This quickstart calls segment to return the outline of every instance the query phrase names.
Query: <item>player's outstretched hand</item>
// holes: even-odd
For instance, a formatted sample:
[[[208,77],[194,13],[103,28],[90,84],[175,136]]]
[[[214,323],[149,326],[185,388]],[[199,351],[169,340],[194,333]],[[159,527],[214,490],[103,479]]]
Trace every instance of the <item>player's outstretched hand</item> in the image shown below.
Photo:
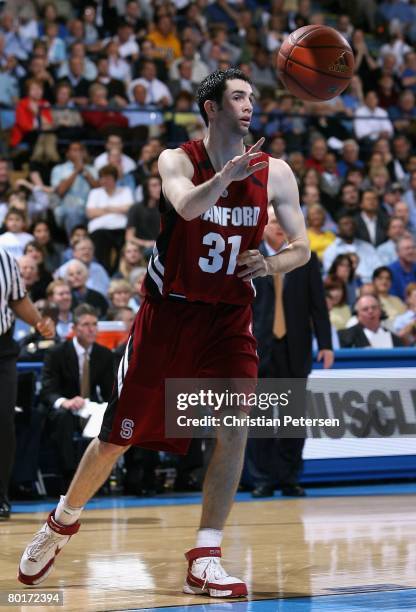
[[[257,250],[246,250],[237,257],[237,264],[245,269],[237,273],[237,276],[245,281],[249,282],[254,278],[269,275],[269,271],[267,259]]]
[[[221,172],[222,177],[228,182],[243,180],[255,172],[268,166],[268,161],[264,161],[252,164],[250,162],[261,155],[260,147],[264,144],[265,138],[263,137],[242,155],[234,157],[232,160],[228,161]]]

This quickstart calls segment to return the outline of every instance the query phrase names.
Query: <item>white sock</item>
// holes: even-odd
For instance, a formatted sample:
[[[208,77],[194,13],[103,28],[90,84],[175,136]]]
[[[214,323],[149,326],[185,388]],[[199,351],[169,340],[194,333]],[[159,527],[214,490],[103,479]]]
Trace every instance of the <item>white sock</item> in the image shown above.
[[[220,547],[222,542],[223,532],[222,530],[217,530],[208,528],[198,529],[197,535],[196,548],[207,547]]]
[[[84,507],[78,508],[73,508],[67,504],[65,496],[61,496],[58,504],[54,514],[54,517],[57,522],[62,525],[70,525],[75,523],[79,518]]]

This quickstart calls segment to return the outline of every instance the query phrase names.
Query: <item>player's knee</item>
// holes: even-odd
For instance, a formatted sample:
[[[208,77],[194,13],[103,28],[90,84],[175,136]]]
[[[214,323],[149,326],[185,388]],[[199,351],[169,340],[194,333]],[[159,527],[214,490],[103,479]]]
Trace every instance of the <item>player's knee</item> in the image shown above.
[[[97,452],[103,457],[116,459],[123,454],[130,447],[124,446],[117,445],[110,443],[97,439]]]

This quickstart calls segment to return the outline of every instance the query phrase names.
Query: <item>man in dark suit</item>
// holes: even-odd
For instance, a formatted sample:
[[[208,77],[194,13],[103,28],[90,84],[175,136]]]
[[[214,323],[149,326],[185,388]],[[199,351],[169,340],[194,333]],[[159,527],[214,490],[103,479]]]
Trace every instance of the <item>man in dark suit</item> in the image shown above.
[[[381,319],[382,311],[380,303],[377,297],[372,295],[363,295],[356,302],[355,309],[357,314],[358,322],[356,325],[338,332],[341,348],[360,348],[364,347],[381,348],[391,348],[404,346],[403,341],[397,336],[385,328],[381,324]]]
[[[357,225],[356,237],[369,243],[376,247],[383,243],[387,240],[387,228],[388,218],[385,214],[381,212],[377,195],[372,189],[367,189],[362,192],[360,203],[360,212],[354,217]]]
[[[77,414],[88,399],[98,402],[109,401],[114,380],[113,371],[113,355],[110,350],[96,343],[97,327],[98,318],[95,309],[87,304],[81,304],[74,311],[74,337],[47,353],[42,374],[41,400],[48,410],[47,423],[47,431],[56,448],[61,470],[64,478],[71,478],[77,465],[76,451],[73,440],[74,433],[82,431],[84,422]]]
[[[303,379],[305,387],[300,391],[296,405],[302,412],[305,401],[306,380],[312,368],[312,322],[319,346],[318,360],[323,360],[323,368],[330,368],[333,363],[333,356],[330,324],[317,256],[313,253],[308,263],[286,274],[279,289],[278,279],[274,277],[262,277],[255,280],[257,295],[253,306],[254,324],[253,330],[258,342],[258,352],[260,360],[259,371],[259,378],[292,378]],[[247,468],[255,487],[252,493],[254,497],[264,497],[273,495],[277,475],[283,495],[302,496],[306,494],[299,484],[299,477],[302,466],[302,454],[305,438],[283,438],[250,439],[247,452]],[[273,211],[269,209],[269,222],[265,230],[262,246],[263,252],[271,255],[285,246],[285,237],[277,221]],[[279,310],[282,310],[283,326],[279,318]],[[280,296],[275,295],[280,290]]]

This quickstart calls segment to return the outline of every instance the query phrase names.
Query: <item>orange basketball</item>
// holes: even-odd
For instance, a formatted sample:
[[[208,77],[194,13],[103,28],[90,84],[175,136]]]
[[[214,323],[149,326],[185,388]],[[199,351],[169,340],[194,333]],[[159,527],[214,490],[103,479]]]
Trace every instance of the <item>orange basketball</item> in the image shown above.
[[[342,93],[347,87],[353,75],[354,67],[354,57],[351,47],[342,35],[331,27],[319,25],[311,25],[302,27],[291,33],[281,46],[277,57],[278,76],[289,91],[302,100],[319,102],[331,99]]]

